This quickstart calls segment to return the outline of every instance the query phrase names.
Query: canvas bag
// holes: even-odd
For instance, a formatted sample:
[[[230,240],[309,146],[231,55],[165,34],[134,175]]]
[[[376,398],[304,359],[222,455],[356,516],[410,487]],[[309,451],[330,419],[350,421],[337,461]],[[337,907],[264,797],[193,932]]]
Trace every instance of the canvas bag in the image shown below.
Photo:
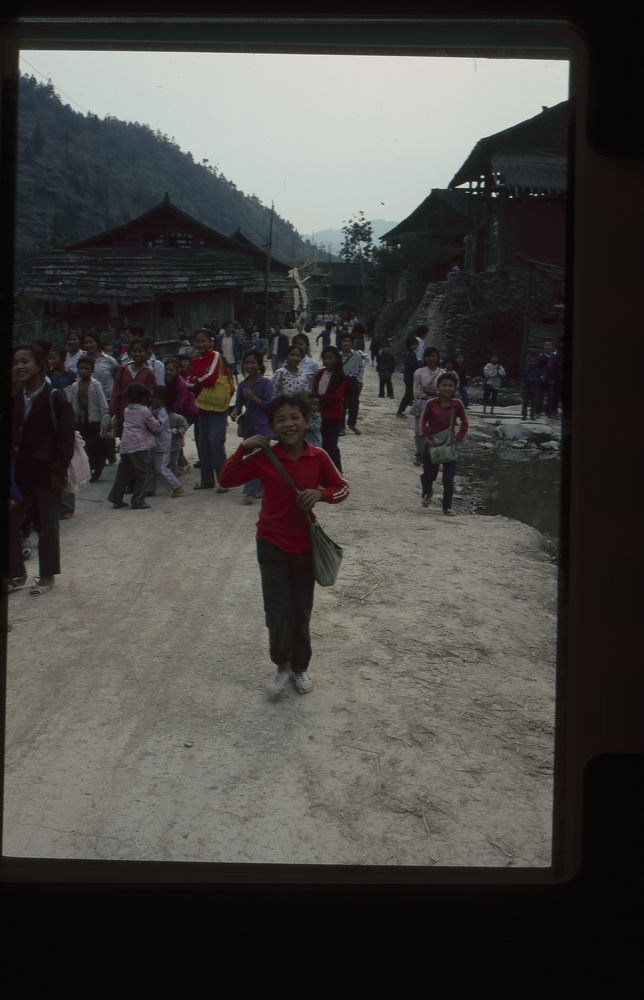
[[[333,586],[337,579],[343,556],[343,550],[327,536],[317,521],[312,521],[310,516],[307,512],[311,542],[311,547],[314,575],[316,582],[322,586]],[[298,495],[300,491],[295,484],[271,449],[271,447],[264,452],[272,463],[285,480]]]
[[[431,462],[435,465],[452,462],[456,460],[457,456],[457,450],[456,446],[453,442],[453,427],[455,414],[455,410],[452,406],[449,428],[431,436],[435,444],[429,449]]]

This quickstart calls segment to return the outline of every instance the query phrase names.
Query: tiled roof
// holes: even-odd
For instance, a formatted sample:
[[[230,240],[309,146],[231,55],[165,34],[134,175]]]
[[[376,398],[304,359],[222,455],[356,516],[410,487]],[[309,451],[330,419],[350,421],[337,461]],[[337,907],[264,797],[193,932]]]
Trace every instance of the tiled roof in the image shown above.
[[[492,157],[500,152],[510,150],[516,153],[521,150],[525,153],[531,153],[535,151],[548,151],[565,156],[567,145],[567,134],[570,109],[570,101],[564,101],[557,105],[546,109],[534,117],[493,135],[479,140],[466,160],[449,184],[449,188],[453,189],[469,181],[477,181],[491,166]]]
[[[558,153],[538,149],[514,150],[504,149],[491,156],[492,169],[498,176],[499,182],[510,188],[521,190],[530,189],[537,191],[565,192],[567,188],[567,156]]]
[[[404,220],[380,238],[383,241],[394,240],[400,236],[414,233],[425,234],[429,231],[435,229],[436,233],[449,233],[453,227],[443,228],[432,225],[441,211],[444,211],[446,205],[464,218],[463,232],[467,229],[466,223],[468,212],[468,193],[464,191],[452,191],[445,189],[432,189],[429,196]]]
[[[256,268],[252,257],[243,252],[235,253],[211,249],[187,250],[137,247],[133,248],[110,248],[41,252],[34,263],[17,285],[17,293],[43,299],[101,303],[116,300],[123,304],[152,300],[152,296],[206,292],[243,287],[246,293],[264,292],[264,272]],[[270,272],[269,286],[270,292],[282,292],[290,288],[288,274]]]

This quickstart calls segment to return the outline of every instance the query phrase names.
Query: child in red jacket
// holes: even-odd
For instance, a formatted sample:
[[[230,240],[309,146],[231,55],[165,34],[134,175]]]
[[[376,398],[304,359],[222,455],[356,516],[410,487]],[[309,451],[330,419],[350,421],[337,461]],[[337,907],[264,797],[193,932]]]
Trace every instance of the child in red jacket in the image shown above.
[[[300,491],[297,495],[264,453],[272,446],[266,437],[255,435],[243,441],[221,470],[220,481],[226,487],[238,486],[257,478],[261,481],[264,495],[257,527],[257,553],[260,570],[271,658],[277,669],[267,686],[270,696],[279,697],[291,681],[300,694],[310,691],[313,685],[306,673],[311,657],[309,624],[313,605],[314,579],[308,516],[317,502],[340,503],[349,495],[348,485],[323,449],[313,447],[303,438],[309,423],[309,406],[301,396],[282,395],[268,402],[264,411],[271,429],[277,438],[274,453]]]
[[[344,398],[346,381],[340,351],[334,347],[325,347],[322,356],[324,368],[319,370],[314,379],[312,391],[320,395],[320,411],[322,415],[322,447],[329,455],[338,470],[342,473],[341,458],[337,443],[342,425],[342,417],[344,409]]]

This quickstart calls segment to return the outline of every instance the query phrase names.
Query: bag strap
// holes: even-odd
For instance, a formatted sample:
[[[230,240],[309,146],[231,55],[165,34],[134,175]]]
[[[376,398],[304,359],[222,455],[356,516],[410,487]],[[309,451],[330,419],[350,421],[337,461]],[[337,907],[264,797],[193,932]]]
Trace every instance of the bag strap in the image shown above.
[[[51,415],[53,424],[55,430],[57,430],[57,419],[55,413],[53,399],[54,393],[57,393],[58,391],[54,386],[50,391],[49,399]]]
[[[288,474],[279,460],[275,455],[270,445],[269,448],[264,452],[277,470],[290,487],[298,494],[301,492]],[[306,512],[306,516],[310,523],[313,523],[309,512]]]

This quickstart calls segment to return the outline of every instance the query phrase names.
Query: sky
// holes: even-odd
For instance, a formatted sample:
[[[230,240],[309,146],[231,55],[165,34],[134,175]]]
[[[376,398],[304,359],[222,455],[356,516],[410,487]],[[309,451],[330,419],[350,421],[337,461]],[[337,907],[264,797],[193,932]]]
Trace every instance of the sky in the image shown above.
[[[82,111],[142,123],[173,137],[184,152],[190,151],[197,162],[206,159],[246,194],[253,194],[293,224],[302,236],[329,228],[338,229],[362,210],[367,218],[402,222],[433,189],[446,187],[479,139],[515,125],[568,98],[568,61],[507,60],[365,56],[137,52],[135,60],[129,52],[22,51],[20,70],[52,84],[64,103]]]

